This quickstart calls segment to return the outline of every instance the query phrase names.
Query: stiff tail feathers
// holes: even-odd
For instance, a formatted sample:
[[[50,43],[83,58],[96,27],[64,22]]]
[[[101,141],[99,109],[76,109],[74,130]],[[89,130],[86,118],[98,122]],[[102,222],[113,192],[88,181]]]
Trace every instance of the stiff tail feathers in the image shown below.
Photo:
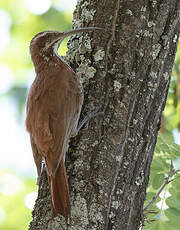
[[[59,214],[63,216],[67,219],[70,215],[70,205],[69,188],[67,179],[65,166],[63,160],[62,160],[55,174],[55,176],[50,176],[50,180],[51,196],[51,200],[52,212],[53,218],[57,216]]]

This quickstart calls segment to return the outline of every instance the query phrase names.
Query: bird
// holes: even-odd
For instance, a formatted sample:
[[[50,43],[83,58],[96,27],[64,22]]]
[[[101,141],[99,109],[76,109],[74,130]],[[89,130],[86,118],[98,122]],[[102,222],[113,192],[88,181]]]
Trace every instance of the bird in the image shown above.
[[[84,97],[83,87],[76,74],[68,64],[58,54],[58,49],[63,39],[77,33],[98,30],[102,29],[98,27],[85,27],[63,32],[51,30],[40,32],[33,37],[30,43],[30,54],[35,69],[36,77],[30,88],[27,100],[26,109],[26,128],[30,135],[30,139],[34,161],[37,169],[38,179],[41,175],[42,165],[43,159],[45,162],[46,170],[48,175],[51,197],[51,206],[53,218],[60,214],[66,218],[70,217],[71,208],[68,182],[66,173],[65,162],[65,157],[68,147],[69,139],[77,135],[78,131],[78,124]]]

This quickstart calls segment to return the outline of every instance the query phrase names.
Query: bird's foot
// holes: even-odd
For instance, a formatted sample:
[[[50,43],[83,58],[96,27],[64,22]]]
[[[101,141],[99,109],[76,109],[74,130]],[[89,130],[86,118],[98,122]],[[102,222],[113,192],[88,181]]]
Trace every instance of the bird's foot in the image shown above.
[[[89,112],[84,118],[78,125],[77,130],[79,133],[79,130],[83,128],[84,129],[88,129],[89,120],[92,118],[93,118],[100,115],[104,115],[104,112],[101,111],[102,107],[102,105],[100,106],[93,111]]]

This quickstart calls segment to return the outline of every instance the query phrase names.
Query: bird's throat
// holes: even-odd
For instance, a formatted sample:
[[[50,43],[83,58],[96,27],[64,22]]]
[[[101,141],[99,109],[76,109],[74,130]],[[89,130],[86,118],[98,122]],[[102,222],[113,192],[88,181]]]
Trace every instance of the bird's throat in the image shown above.
[[[58,49],[60,45],[61,41],[62,40],[57,41],[53,46],[53,52],[57,57],[61,59],[61,58],[58,53]]]

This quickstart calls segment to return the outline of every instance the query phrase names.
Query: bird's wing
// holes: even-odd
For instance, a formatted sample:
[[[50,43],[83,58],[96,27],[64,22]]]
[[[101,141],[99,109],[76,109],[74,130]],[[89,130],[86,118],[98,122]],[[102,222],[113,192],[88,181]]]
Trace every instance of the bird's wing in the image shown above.
[[[27,114],[26,125],[29,132],[30,132],[39,151],[46,160],[47,167],[49,175],[54,174],[61,160],[65,157],[65,153],[68,145],[69,137],[75,132],[79,117],[83,100],[83,94],[82,87],[77,78],[70,72],[67,77],[62,72],[60,78],[55,78],[52,71],[51,73],[52,77],[48,77],[47,82],[45,76],[38,76],[32,86],[30,92],[27,104]]]
[[[73,89],[69,90],[68,87],[65,93],[61,93],[58,98],[60,99],[57,106],[56,110],[59,113],[55,114],[51,114],[49,118],[49,128],[53,136],[53,146],[51,146],[50,151],[47,156],[48,162],[51,166],[49,164],[49,169],[50,167],[53,174],[56,170],[61,160],[63,160],[64,161],[66,150],[67,152],[69,139],[73,134],[75,136],[77,126],[81,110],[82,102],[82,96],[80,91],[75,88],[76,84]]]

